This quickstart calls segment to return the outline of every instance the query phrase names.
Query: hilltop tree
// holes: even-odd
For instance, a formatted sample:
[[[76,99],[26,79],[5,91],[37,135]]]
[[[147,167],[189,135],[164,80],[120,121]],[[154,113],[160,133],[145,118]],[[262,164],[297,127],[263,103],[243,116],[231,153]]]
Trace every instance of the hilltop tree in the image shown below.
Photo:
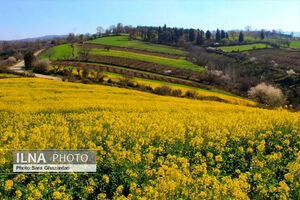
[[[189,29],[189,41],[193,42],[195,39],[195,30],[193,29]]]
[[[81,35],[80,33],[79,38],[80,43],[83,43],[84,39],[84,35],[82,33]]]
[[[261,41],[262,40],[264,40],[265,36],[263,29],[260,34]]]
[[[74,43],[76,40],[75,34],[73,33],[69,33],[68,37],[67,38],[67,42],[70,43]]]
[[[28,51],[24,56],[25,69],[32,69],[33,65],[33,63],[35,59],[34,55],[32,51]]]
[[[202,45],[203,43],[203,36],[201,31],[199,32],[198,33],[196,43],[198,45]]]
[[[225,38],[225,34],[224,30],[221,30],[221,39],[224,39]]]
[[[220,36],[220,31],[221,30],[217,29],[216,34],[216,41],[220,41],[221,35]]]
[[[226,31],[225,38],[228,39],[229,39],[228,31],[227,33]]]
[[[105,31],[103,27],[99,26],[96,28],[96,30],[98,35],[100,35],[104,33]]]
[[[117,34],[122,33],[124,32],[124,28],[122,23],[118,23],[116,28],[116,32]]]
[[[244,36],[242,32],[243,31],[240,31],[239,38],[239,42],[243,42],[244,40]]]
[[[205,36],[206,34],[206,39],[209,40],[210,40],[211,36],[211,32],[208,30],[207,29]]]
[[[250,32],[251,28],[251,26],[247,25],[245,28],[246,32]]]

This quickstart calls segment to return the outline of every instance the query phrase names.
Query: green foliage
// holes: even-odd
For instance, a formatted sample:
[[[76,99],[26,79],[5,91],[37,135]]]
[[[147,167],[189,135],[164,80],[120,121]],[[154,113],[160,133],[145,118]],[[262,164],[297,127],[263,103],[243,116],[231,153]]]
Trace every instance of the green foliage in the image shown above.
[[[26,70],[27,69],[32,69],[34,60],[35,58],[33,52],[29,51],[24,55],[24,61]]]
[[[240,32],[239,35],[239,42],[243,42],[244,40],[244,36],[242,32]]]

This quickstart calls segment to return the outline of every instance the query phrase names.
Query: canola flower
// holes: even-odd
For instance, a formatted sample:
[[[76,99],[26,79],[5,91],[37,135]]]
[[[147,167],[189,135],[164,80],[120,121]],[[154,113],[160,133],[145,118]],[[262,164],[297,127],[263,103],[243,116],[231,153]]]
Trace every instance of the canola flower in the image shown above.
[[[300,131],[300,113],[283,110],[269,110],[209,101],[203,101],[161,96],[130,90],[106,86],[77,84],[31,78],[0,79],[0,149],[97,149],[97,174],[26,174],[0,175],[0,187],[1,199],[42,199],[46,198],[57,199],[299,199],[300,165],[299,141]],[[1,160],[0,170],[5,171],[10,167],[11,158],[4,150],[0,150]]]

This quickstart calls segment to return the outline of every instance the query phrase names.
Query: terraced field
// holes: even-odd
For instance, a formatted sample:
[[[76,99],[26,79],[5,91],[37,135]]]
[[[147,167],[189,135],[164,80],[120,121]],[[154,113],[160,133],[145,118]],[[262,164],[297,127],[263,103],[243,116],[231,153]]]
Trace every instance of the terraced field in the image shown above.
[[[175,48],[168,46],[156,44],[147,43],[139,40],[129,40],[128,36],[126,35],[122,35],[124,36],[118,36],[104,37],[98,38],[94,40],[88,41],[87,43],[101,44],[106,45],[116,46],[142,50],[153,52],[159,52],[169,54],[185,55],[186,53],[185,51]]]
[[[257,44],[242,45],[228,46],[223,46],[216,48],[219,49],[225,52],[240,51],[244,51],[256,49],[268,48],[272,48],[268,45],[266,47],[266,44],[257,43]]]
[[[74,56],[72,52],[73,52],[73,48],[72,48],[71,44],[63,44],[61,45],[55,46],[44,53],[39,57],[42,58],[48,58],[52,60],[63,59],[69,59],[73,58],[77,55],[77,51],[76,49],[74,50],[75,56]]]
[[[165,80],[168,82],[174,82],[174,77],[175,78],[186,79],[185,81],[175,81],[177,83],[185,83],[190,86],[198,85],[189,81],[191,80],[197,80],[201,73],[204,69],[186,60],[185,57],[162,53],[155,53],[147,51],[128,48],[113,47],[110,51],[103,49],[104,46],[92,44],[88,45],[84,44],[73,45],[74,50],[70,44],[63,44],[50,49],[41,56],[41,58],[49,58],[52,60],[63,60],[76,59],[76,57],[81,48],[87,48],[92,47],[88,60],[89,63],[94,63],[108,65],[110,66],[108,67],[101,68],[110,72],[130,74],[142,78],[147,78],[157,80]],[[110,40],[115,41],[119,37],[123,38],[128,36],[115,36],[111,37],[105,37],[106,42],[110,41],[109,44],[116,44]],[[159,48],[163,48],[169,49],[172,47],[161,45],[151,44]],[[70,63],[66,63],[52,62],[58,65],[71,65]],[[169,78],[165,78],[161,75],[171,77]],[[76,63],[75,67],[79,65]],[[95,67],[88,67],[92,69]],[[145,45],[149,45],[146,42]]]
[[[163,65],[177,67],[186,69],[190,69],[196,71],[202,71],[203,69],[202,67],[195,65],[192,63],[188,61],[183,57],[179,58],[180,59],[175,59],[163,57],[150,55],[145,54],[122,51],[120,51],[112,50],[108,51],[104,49],[93,49],[90,53],[94,55],[109,56],[124,58],[127,58],[136,60],[149,62],[158,64]]]

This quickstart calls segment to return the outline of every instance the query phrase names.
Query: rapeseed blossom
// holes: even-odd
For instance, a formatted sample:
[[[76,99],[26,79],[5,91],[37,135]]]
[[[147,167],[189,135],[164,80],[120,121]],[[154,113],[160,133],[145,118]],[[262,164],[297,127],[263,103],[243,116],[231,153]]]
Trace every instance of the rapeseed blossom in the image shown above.
[[[165,97],[137,91],[105,86],[86,85],[43,80],[34,78],[22,78],[0,80],[0,149],[97,149],[97,173],[93,174],[20,174],[0,176],[0,188],[1,198],[38,199],[48,198],[57,199],[218,199],[296,199],[298,194],[300,170],[300,113],[287,111],[283,109],[273,110],[208,101],[202,101],[171,97]],[[11,159],[1,150],[0,170],[8,169]]]

